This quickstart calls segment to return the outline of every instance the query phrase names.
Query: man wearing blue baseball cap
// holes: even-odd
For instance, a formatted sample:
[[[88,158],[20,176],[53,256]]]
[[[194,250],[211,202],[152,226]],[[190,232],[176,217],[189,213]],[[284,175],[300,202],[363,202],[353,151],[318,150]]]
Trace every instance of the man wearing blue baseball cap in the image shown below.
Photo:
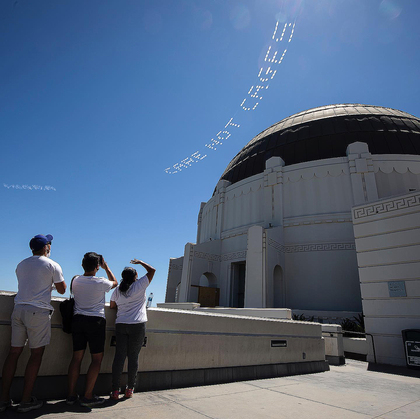
[[[34,255],[25,259],[19,263],[16,269],[16,274],[18,282],[18,291],[14,301],[14,308],[11,318],[12,330],[10,350],[3,367],[2,380],[2,391],[0,401],[0,412],[5,410],[11,404],[10,395],[10,389],[16,369],[18,360],[27,341],[31,352],[25,371],[23,395],[17,410],[22,413],[41,407],[43,403],[32,396],[32,391],[41,363],[45,347],[50,343],[51,335],[51,316],[53,309],[51,302],[51,293],[54,286],[58,293],[65,294],[66,286],[60,265],[49,258],[53,236],[49,235],[37,235],[31,239],[29,245]]]

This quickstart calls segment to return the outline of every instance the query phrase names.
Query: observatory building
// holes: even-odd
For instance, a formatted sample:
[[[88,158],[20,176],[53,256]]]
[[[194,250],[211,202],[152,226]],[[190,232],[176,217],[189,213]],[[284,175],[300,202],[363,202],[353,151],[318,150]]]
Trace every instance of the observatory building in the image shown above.
[[[391,288],[405,286],[405,304],[410,296],[410,285],[416,284],[412,304],[417,307],[420,294],[420,183],[420,119],[404,112],[389,108],[356,104],[338,104],[311,109],[288,117],[268,128],[251,140],[232,160],[220,178],[210,199],[200,205],[196,243],[187,243],[182,257],[170,259],[166,296],[166,302],[198,302],[205,307],[287,308],[321,319],[348,317],[366,310],[370,301],[380,301],[399,297],[391,293]],[[419,308],[406,316],[420,321]],[[414,212],[416,219],[403,218]],[[390,275],[389,264],[397,273]],[[404,279],[404,284],[389,284]]]

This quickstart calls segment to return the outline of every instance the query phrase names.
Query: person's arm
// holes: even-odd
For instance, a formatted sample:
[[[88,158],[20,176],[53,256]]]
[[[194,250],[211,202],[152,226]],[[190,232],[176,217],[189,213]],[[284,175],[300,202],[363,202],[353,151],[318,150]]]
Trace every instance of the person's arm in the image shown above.
[[[140,260],[136,259],[132,259],[130,262],[130,263],[135,264],[139,264],[145,268],[147,272],[147,274],[146,275],[149,281],[149,283],[151,282],[156,271],[157,270],[150,265]]]
[[[110,309],[117,309],[117,305],[116,302],[111,300],[110,303]]]
[[[118,284],[117,280],[105,261],[103,260],[101,267],[105,270],[109,281],[113,282],[111,290],[112,289],[115,288]]]
[[[64,294],[66,291],[67,286],[66,285],[65,281],[64,281],[53,284],[55,285],[55,287],[56,291],[60,294]]]
[[[52,277],[53,284],[53,289],[55,288],[56,291],[60,294],[64,294],[66,290],[67,287],[65,282],[64,279],[62,271],[61,266],[57,264],[53,264],[53,279]]]

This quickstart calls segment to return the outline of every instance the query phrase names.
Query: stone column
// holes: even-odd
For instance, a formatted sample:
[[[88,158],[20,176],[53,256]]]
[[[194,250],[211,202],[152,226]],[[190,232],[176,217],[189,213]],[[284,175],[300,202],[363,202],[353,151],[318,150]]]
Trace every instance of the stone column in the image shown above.
[[[245,299],[244,306],[247,308],[266,308],[266,271],[265,267],[266,253],[265,232],[263,228],[259,226],[253,226],[248,231],[248,241],[246,261],[245,290]]]

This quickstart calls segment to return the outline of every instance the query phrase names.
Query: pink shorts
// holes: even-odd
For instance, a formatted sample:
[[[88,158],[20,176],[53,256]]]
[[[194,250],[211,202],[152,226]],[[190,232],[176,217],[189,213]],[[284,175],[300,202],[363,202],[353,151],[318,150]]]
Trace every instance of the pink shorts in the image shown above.
[[[45,346],[50,343],[51,335],[51,317],[50,310],[44,309],[27,304],[17,304],[14,308],[11,318],[12,331],[11,342],[11,347],[24,347],[29,340],[29,347],[33,349]]]

